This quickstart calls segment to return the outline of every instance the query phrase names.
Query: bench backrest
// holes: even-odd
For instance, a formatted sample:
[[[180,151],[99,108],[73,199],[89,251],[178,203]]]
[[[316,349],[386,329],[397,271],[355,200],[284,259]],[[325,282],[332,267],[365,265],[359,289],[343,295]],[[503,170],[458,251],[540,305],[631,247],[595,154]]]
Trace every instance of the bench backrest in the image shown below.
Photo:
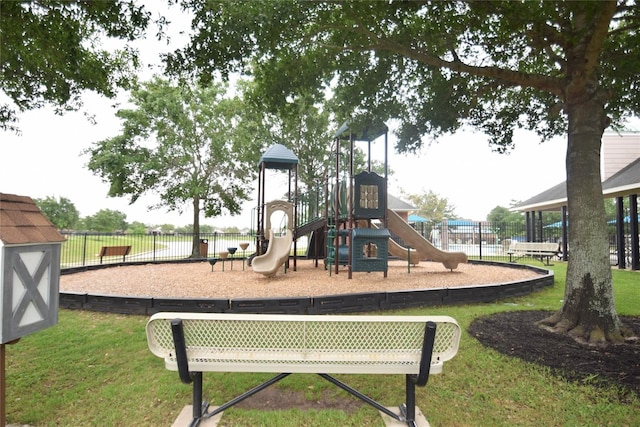
[[[461,333],[459,325],[453,318],[446,316],[406,316],[282,315],[202,313],[158,313],[150,317],[146,329],[149,348],[153,354],[164,359],[166,368],[172,370],[178,370],[171,327],[171,319],[182,318],[189,368],[192,372],[205,371],[236,372],[341,373],[391,373],[418,374],[426,321],[431,321],[437,324],[435,343],[432,353],[430,373],[441,373],[443,362],[452,359],[457,352]]]
[[[554,253],[559,251],[559,243],[541,242],[512,242],[509,250],[515,252],[541,252],[548,253],[546,252]]]
[[[128,255],[131,249],[131,246],[102,246],[98,257],[111,256],[115,256],[119,255],[124,256]]]

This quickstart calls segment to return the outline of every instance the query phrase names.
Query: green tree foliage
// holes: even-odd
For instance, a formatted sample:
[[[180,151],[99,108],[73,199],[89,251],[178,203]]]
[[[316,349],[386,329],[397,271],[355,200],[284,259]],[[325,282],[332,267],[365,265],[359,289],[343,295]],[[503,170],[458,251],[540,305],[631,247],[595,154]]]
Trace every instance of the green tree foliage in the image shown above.
[[[87,231],[105,232],[106,233],[123,232],[127,229],[126,214],[119,211],[107,209],[102,209],[92,216],[88,216],[83,219],[84,227]]]
[[[80,217],[79,213],[74,204],[68,199],[64,197],[60,197],[57,199],[52,196],[48,196],[43,199],[34,199],[34,201],[43,214],[53,223],[55,227],[61,230],[71,230],[78,224]]]
[[[609,198],[605,200],[605,211],[607,220],[611,220],[616,218],[616,216],[617,208],[615,199]]]
[[[194,229],[193,224],[187,224],[189,225],[180,226],[175,228],[175,232],[178,234],[190,234],[194,232]]]
[[[147,229],[148,227],[143,223],[136,221],[135,221],[128,225],[126,232],[129,234],[145,234],[147,233]]]
[[[55,105],[60,112],[81,107],[80,94],[87,89],[109,97],[115,96],[117,86],[127,88],[135,77],[133,72],[138,65],[138,52],[125,44],[122,48],[109,51],[103,45],[105,39],[118,39],[126,43],[142,36],[150,20],[150,15],[143,7],[132,0],[98,1],[34,0],[30,1],[0,1],[0,92],[7,96],[11,101],[0,104],[0,129],[17,131],[16,110],[22,111],[38,108],[48,103]]]
[[[171,224],[163,224],[159,226],[160,229],[163,234],[168,234],[173,233],[175,229],[175,225]]]
[[[526,226],[526,217],[521,213],[512,211],[508,208],[500,206],[497,206],[491,210],[487,216],[487,220],[492,228],[494,233],[500,236],[515,235],[513,234],[519,231],[524,231]]]
[[[200,224],[200,233],[212,233],[215,231],[213,226],[212,225],[204,224]]]
[[[640,54],[640,8],[635,0],[612,0],[591,2],[479,1],[416,2],[400,1],[315,2],[280,0],[243,2],[182,0],[182,4],[193,11],[195,32],[189,45],[168,58],[170,70],[191,69],[205,82],[219,71],[224,74],[253,66],[274,103],[309,87],[320,91],[331,84],[339,118],[350,116],[357,122],[363,123],[398,118],[398,150],[411,151],[423,145],[423,136],[452,132],[467,124],[486,133],[497,150],[504,151],[513,146],[513,129],[532,129],[544,139],[563,133],[568,136],[567,165],[567,193],[569,213],[569,244],[571,251],[567,272],[566,293],[562,309],[544,322],[562,332],[569,331],[592,342],[619,341],[625,332],[616,311],[613,298],[600,170],[601,135],[608,126],[621,122],[627,115],[640,113]]]
[[[508,208],[500,206],[497,206],[491,210],[487,216],[487,221],[494,223],[508,223],[520,225],[525,226],[525,217],[522,213],[513,211]]]
[[[323,183],[322,177],[326,170],[329,161],[331,138],[329,113],[325,103],[316,102],[317,98],[306,92],[289,97],[281,103],[275,103],[269,100],[272,94],[263,92],[263,87],[256,85],[255,81],[242,81],[239,85],[246,104],[255,110],[262,118],[261,124],[263,129],[259,131],[269,142],[282,144],[292,150],[299,159],[299,170],[300,184],[307,189],[314,188]],[[269,104],[271,108],[264,107]]]
[[[455,206],[451,205],[448,199],[437,194],[430,190],[425,192],[424,188],[421,194],[403,194],[403,196],[413,204],[418,209],[414,213],[433,222],[441,222],[444,218],[451,219],[456,218],[455,210]]]
[[[200,257],[198,237],[201,211],[207,217],[219,216],[226,211],[232,214],[240,213],[242,201],[247,200],[256,176],[255,169],[262,144],[243,127],[252,124],[251,117],[246,117],[241,99],[226,97],[226,85],[216,84],[203,88],[184,84],[176,85],[156,77],[131,93],[131,102],[134,108],[118,110],[117,116],[123,120],[123,129],[119,135],[93,144],[87,152],[91,157],[87,167],[110,185],[109,196],[129,196],[132,204],[144,193],[153,192],[162,200],[157,206],[180,211],[187,205],[191,206],[194,228],[192,257]]]

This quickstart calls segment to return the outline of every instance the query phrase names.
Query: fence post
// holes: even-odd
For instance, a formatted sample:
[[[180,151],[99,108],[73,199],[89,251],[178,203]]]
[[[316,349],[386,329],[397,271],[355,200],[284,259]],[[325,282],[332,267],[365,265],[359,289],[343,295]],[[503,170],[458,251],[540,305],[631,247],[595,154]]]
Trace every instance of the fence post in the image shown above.
[[[482,234],[482,222],[478,222],[479,238],[479,259],[482,260],[482,241],[483,243]]]
[[[153,232],[153,252],[152,250],[153,256],[153,261],[156,261],[156,239],[157,233],[155,232]]]
[[[82,262],[82,266],[86,266],[86,259],[87,241],[87,233],[84,233],[83,246],[82,255],[83,253]]]

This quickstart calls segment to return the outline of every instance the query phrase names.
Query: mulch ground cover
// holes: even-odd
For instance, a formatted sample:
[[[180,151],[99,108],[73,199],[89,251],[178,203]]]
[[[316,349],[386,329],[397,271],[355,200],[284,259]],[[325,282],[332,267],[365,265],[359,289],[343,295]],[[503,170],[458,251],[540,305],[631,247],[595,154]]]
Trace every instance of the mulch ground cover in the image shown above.
[[[623,395],[627,390],[640,396],[640,339],[630,340],[622,344],[608,346],[603,348],[579,343],[567,335],[553,333],[537,326],[536,322],[553,314],[546,311],[511,311],[474,319],[469,328],[469,333],[484,345],[504,354],[549,367],[556,374],[570,381],[586,381],[594,385],[618,385]],[[638,335],[640,334],[640,317],[621,316],[621,321]]]

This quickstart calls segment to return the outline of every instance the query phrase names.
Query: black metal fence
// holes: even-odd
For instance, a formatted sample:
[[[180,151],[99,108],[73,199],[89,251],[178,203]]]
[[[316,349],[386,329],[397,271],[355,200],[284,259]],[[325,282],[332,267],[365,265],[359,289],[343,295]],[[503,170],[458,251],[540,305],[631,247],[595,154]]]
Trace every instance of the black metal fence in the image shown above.
[[[193,253],[193,234],[134,234],[112,233],[68,233],[64,234],[66,241],[62,244],[61,259],[61,268],[81,267],[100,264],[131,262],[175,261],[191,258]],[[254,234],[234,233],[215,233],[201,233],[197,236],[196,243],[202,258],[219,258],[223,252],[227,252],[228,257],[243,258],[255,252],[255,238]],[[116,249],[104,250],[102,248],[120,248],[130,246],[127,254]],[[101,256],[106,251],[107,255]]]
[[[99,233],[65,233],[66,240],[62,245],[61,268],[70,268],[112,263],[133,262],[150,262],[184,260],[192,258],[194,234],[121,234]],[[527,241],[525,224],[478,222],[450,220],[445,222],[423,222],[412,224],[417,231],[441,250],[465,252],[471,259],[510,261],[508,250],[512,241]],[[238,259],[245,258],[254,253],[256,248],[256,236],[252,233],[214,233],[199,233],[196,241],[202,258],[220,258],[223,253],[227,252],[226,256]],[[545,226],[537,241],[561,243],[562,231],[559,227]],[[610,235],[610,257],[612,265],[617,265],[617,236],[613,229]],[[129,252],[125,255],[121,253],[100,256],[104,247],[122,247],[130,246]],[[297,242],[298,256],[306,255],[307,237],[303,236]]]

